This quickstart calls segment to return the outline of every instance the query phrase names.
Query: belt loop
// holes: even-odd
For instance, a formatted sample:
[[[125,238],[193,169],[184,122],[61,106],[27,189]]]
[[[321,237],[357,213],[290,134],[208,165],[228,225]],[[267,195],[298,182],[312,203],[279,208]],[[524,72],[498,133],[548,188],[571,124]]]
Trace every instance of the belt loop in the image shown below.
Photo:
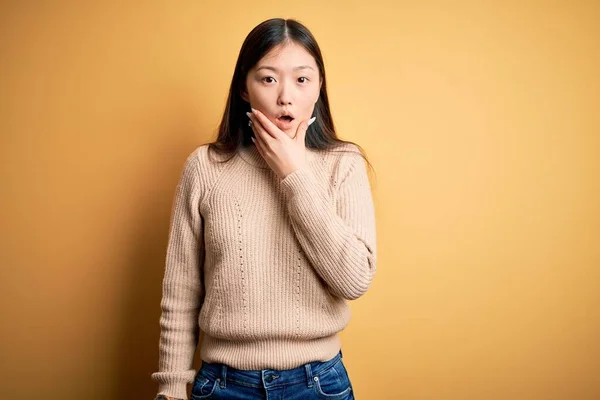
[[[313,380],[311,367],[310,363],[306,363],[305,366],[306,375],[309,389],[310,388],[312,388],[313,384]]]
[[[227,365],[223,364],[222,366],[221,373],[221,380],[220,387],[223,389],[227,388],[226,387],[226,381],[227,369]]]

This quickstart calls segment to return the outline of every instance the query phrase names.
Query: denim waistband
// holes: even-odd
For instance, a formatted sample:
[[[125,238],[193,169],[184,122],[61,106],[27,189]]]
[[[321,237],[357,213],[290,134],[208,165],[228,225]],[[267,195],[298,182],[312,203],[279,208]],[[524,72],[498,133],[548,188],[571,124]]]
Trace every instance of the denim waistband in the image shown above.
[[[313,384],[313,377],[330,368],[335,365],[337,361],[343,357],[341,349],[332,359],[325,361],[313,361],[291,369],[283,370],[272,369],[252,370],[242,370],[234,368],[222,363],[209,363],[203,360],[199,373],[204,373],[210,376],[214,379],[219,379],[221,388],[225,388],[228,382],[234,382],[238,384],[253,387],[274,387],[287,385],[305,381],[310,388]]]

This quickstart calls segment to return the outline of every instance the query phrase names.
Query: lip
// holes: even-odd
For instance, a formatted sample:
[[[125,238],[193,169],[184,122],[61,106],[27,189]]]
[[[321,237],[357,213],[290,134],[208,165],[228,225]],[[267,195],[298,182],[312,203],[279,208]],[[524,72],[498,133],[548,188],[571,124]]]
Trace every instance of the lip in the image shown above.
[[[276,118],[279,118],[283,116],[287,116],[285,115],[292,117],[290,118],[295,118],[295,116],[289,111],[283,111],[277,115]]]
[[[290,121],[284,120],[277,118],[275,120],[276,127],[277,126],[282,130],[287,130],[291,128],[294,124],[295,119]]]

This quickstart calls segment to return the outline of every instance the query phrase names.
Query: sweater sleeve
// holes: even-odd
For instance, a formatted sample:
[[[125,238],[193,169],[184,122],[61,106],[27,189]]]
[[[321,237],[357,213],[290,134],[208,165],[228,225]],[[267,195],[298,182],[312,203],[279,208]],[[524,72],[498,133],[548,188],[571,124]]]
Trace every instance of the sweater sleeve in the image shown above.
[[[201,280],[204,256],[202,219],[199,211],[200,191],[197,154],[193,152],[186,161],[177,186],[171,212],[169,235],[162,289],[158,371],[151,374],[151,378],[159,384],[157,393],[182,399],[187,399],[187,383],[192,383],[196,373],[193,367],[193,358],[199,339],[198,317],[203,300],[204,288]]]
[[[349,154],[343,157],[337,170],[336,179],[339,183],[334,202],[330,201],[328,193],[316,180],[316,176],[308,166],[300,168],[286,176],[281,182],[282,188],[288,195],[287,207],[293,229],[302,248],[313,266],[329,287],[332,293],[349,300],[357,299],[368,290],[376,270],[376,230],[374,206],[365,163],[360,155]]]

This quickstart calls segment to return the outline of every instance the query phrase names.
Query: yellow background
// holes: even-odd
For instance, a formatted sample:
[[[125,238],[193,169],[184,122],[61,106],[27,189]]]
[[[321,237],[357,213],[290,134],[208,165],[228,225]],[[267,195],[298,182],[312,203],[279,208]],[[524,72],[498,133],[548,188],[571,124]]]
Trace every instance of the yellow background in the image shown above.
[[[1,369],[3,398],[130,399],[152,399],[157,386],[148,378],[157,366],[161,284],[172,197],[185,157],[198,145],[212,139],[222,112],[238,52],[245,37],[254,26],[270,17],[297,18],[311,29],[324,52],[333,116],[341,137],[363,145],[375,167],[373,186],[378,222],[378,271],[369,293],[352,304],[353,320],[342,333],[344,357],[358,400],[385,399],[419,400],[542,399],[586,400],[600,398],[600,35],[598,2],[539,2],[265,1],[250,2],[159,1],[119,3],[94,2],[8,1],[0,5],[1,259]]]

